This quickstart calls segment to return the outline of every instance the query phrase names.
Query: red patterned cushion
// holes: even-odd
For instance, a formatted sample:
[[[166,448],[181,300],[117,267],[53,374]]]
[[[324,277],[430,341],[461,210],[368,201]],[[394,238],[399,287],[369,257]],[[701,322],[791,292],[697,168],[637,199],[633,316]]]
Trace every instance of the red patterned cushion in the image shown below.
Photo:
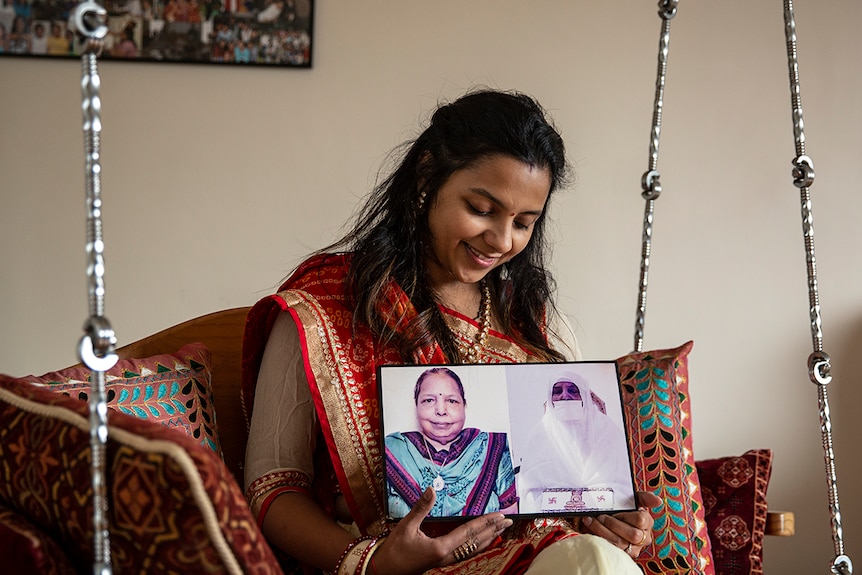
[[[240,487],[222,462],[196,440],[154,423],[109,410],[109,438],[106,462],[109,503],[109,522],[112,564],[115,572],[281,574],[282,572],[251,515]],[[0,488],[0,503],[23,517],[60,546],[78,572],[91,571],[93,534],[88,409],[84,402],[0,374]]]
[[[57,544],[49,537],[22,516],[0,504],[0,555],[3,565],[3,572],[9,575],[75,575],[76,571]]]
[[[637,561],[646,574],[688,574],[711,575],[715,573],[699,480],[692,451],[690,402],[689,398],[687,358],[693,344],[689,342],[675,349],[632,353],[617,360],[620,373],[624,406],[630,438],[630,447],[637,490],[650,491],[661,497],[665,505],[654,510],[654,542],[645,548]]]
[[[105,374],[107,401],[109,407],[127,414],[160,423],[165,426],[183,431],[220,455],[221,451],[212,397],[211,380],[211,354],[204,344],[192,343],[184,346],[174,354],[163,354],[140,359],[129,359],[121,360]],[[29,376],[22,379],[58,392],[86,401],[90,388],[91,370],[78,366],[40,376]]]
[[[710,534],[717,575],[762,575],[762,549],[767,513],[766,493],[771,472],[772,452],[766,449],[748,450],[741,456],[697,461],[696,465],[701,483],[706,511],[706,519]]]

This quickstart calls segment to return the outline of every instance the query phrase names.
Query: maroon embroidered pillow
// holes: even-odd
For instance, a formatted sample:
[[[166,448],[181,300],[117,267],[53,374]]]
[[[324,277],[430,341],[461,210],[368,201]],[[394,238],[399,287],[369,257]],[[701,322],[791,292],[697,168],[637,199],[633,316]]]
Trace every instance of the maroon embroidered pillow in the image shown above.
[[[636,561],[647,575],[711,575],[715,574],[700,487],[692,451],[691,424],[691,409],[689,396],[687,358],[693,344],[689,342],[677,348],[632,353],[617,360],[620,376],[623,400],[630,440],[630,449],[635,475],[635,483],[638,490],[653,492],[664,501],[664,506],[652,510],[655,520],[652,543],[643,550]]]
[[[210,352],[203,343],[189,343],[173,354],[161,354],[145,358],[123,359],[105,373],[107,404],[111,408],[130,415],[159,423],[166,427],[184,432],[221,456],[222,452],[219,440],[211,383],[212,361]],[[85,401],[89,398],[91,371],[85,367],[77,366],[39,376],[29,376],[21,379],[46,388]]]
[[[109,503],[108,516],[113,570],[118,573],[185,573],[282,575],[281,569],[258,528],[239,485],[223,463],[195,439],[147,420],[108,410],[109,432],[106,465]],[[93,560],[93,513],[88,404],[24,381],[0,375],[0,482],[0,504],[26,519],[34,528],[56,542],[77,572],[91,571]]]
[[[695,462],[701,484],[716,571],[717,575],[763,575],[762,547],[767,516],[766,492],[771,473],[772,453],[769,449],[748,450],[740,457],[726,457]]]

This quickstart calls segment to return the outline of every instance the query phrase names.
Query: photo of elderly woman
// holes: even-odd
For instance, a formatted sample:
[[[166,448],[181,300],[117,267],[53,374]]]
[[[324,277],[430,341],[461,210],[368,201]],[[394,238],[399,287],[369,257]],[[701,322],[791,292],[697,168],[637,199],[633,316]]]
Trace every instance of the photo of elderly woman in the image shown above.
[[[495,511],[517,513],[517,496],[507,433],[465,426],[469,409],[483,412],[486,420],[495,414],[498,421],[506,414],[506,392],[503,372],[497,373],[496,381],[484,386],[488,393],[481,393],[474,387],[475,395],[468,398],[462,378],[456,371],[476,371],[472,366],[448,367],[438,366],[422,370],[413,387],[411,411],[415,414],[415,426],[406,421],[393,428],[402,430],[385,434],[385,460],[388,513],[391,518],[403,518],[416,503],[424,491],[430,486],[436,491],[436,500],[429,517],[476,516]],[[393,420],[392,406],[396,403],[386,396],[386,376],[381,376],[384,422]],[[490,408],[489,403],[502,401],[499,409]],[[481,421],[481,413],[477,413],[476,421]],[[398,401],[403,412],[404,400]]]
[[[635,508],[634,491],[615,365],[611,361],[568,365],[543,374],[539,381],[534,374],[510,365],[509,380],[510,396],[525,398],[516,402],[510,397],[511,404],[518,406],[518,424],[512,426],[519,440],[517,484],[520,497],[520,512],[526,514],[595,512]],[[535,395],[536,388],[543,390],[539,399]]]

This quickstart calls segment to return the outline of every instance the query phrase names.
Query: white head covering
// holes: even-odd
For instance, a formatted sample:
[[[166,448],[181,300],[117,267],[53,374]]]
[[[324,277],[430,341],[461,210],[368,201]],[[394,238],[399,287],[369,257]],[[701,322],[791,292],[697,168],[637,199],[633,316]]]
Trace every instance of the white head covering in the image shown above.
[[[606,415],[601,399],[590,391],[589,383],[578,373],[571,371],[563,373],[548,386],[545,413],[530,433],[518,476],[518,492],[521,498],[521,513],[534,513],[540,511],[542,491],[549,488],[613,488],[616,509],[633,505],[633,496],[627,446],[623,430]],[[571,382],[579,389],[583,410],[576,409],[577,401],[552,401],[553,386],[561,382]],[[580,417],[572,418],[576,411],[581,411]]]

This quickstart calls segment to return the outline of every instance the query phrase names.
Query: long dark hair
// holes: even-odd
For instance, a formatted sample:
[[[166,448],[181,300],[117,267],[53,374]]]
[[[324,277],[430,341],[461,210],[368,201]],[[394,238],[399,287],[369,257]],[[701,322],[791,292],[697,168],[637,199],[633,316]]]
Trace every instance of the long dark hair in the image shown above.
[[[534,99],[521,93],[490,90],[473,91],[451,103],[440,106],[433,114],[427,128],[414,140],[398,148],[402,155],[397,168],[376,186],[356,216],[351,230],[344,237],[322,251],[341,249],[353,252],[347,282],[355,307],[354,321],[365,321],[380,339],[397,345],[403,359],[410,362],[415,350],[436,340],[450,361],[459,358],[457,345],[437,306],[425,264],[430,237],[428,210],[434,203],[437,193],[454,172],[471,167],[492,156],[504,155],[550,172],[551,180],[549,196],[568,178],[569,170],[562,138]],[[495,311],[502,331],[545,360],[559,360],[564,357],[549,346],[540,328],[552,306],[553,279],[545,266],[545,210],[535,222],[532,237],[523,251],[502,266],[491,271],[487,278]],[[408,296],[419,314],[418,318],[395,329],[386,323],[376,307],[390,279],[394,279]]]

